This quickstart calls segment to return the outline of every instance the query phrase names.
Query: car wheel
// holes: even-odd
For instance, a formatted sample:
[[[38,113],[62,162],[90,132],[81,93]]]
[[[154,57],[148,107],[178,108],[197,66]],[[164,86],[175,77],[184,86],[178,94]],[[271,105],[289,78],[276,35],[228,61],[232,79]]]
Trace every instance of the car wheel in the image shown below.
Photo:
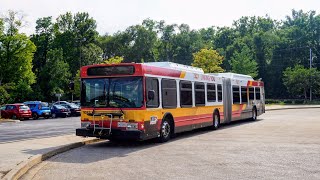
[[[37,113],[33,113],[32,116],[34,120],[38,119],[39,117]]]
[[[218,112],[219,111],[215,111],[213,115],[213,123],[212,130],[217,130],[220,126],[220,116]]]
[[[52,115],[52,118],[56,118],[56,114],[54,112]]]
[[[24,120],[29,120],[29,118],[24,118]]]
[[[64,118],[66,118],[68,116],[65,114],[61,116]]]
[[[17,119],[17,116],[16,115],[12,115],[12,118],[10,119]]]
[[[48,116],[43,117],[46,119],[47,119],[50,117]]]
[[[171,126],[168,120],[166,119],[165,118],[162,122],[160,129],[160,133],[159,142],[166,142],[170,139],[172,131],[171,133]]]

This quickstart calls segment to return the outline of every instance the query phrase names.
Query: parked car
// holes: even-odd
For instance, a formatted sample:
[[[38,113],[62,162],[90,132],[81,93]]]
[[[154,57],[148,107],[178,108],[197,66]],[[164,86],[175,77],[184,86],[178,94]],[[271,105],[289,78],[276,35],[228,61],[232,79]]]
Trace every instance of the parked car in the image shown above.
[[[51,108],[51,110],[52,118],[61,117],[65,118],[66,117],[71,115],[71,113],[69,109],[61,105],[53,105]]]
[[[61,104],[59,105],[66,104],[70,104],[70,102],[64,101],[58,101],[53,104]]]
[[[72,103],[68,103],[70,104],[60,104],[60,105],[65,107],[70,110],[71,114],[71,116],[79,116],[81,115],[80,108],[80,107]]]
[[[48,105],[48,103],[39,101],[28,101],[23,103],[30,107],[31,111],[32,111],[32,115],[33,119],[38,119],[39,117],[43,117],[47,119],[50,117],[51,117],[51,111]]]
[[[20,103],[15,103],[17,104],[8,104],[6,105],[4,110],[1,110],[1,116],[4,118],[18,119],[22,120],[23,119],[28,120],[26,119],[32,118],[32,113],[29,107],[25,105]]]
[[[73,103],[80,107],[80,100],[76,100],[71,103]]]

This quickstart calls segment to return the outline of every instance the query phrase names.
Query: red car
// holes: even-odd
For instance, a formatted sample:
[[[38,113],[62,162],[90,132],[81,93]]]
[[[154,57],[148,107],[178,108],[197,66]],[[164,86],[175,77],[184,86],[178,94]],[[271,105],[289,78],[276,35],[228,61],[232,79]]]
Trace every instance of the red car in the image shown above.
[[[1,110],[1,115],[3,118],[20,119],[27,119],[32,118],[32,113],[29,107],[23,104],[7,104],[4,110]]]

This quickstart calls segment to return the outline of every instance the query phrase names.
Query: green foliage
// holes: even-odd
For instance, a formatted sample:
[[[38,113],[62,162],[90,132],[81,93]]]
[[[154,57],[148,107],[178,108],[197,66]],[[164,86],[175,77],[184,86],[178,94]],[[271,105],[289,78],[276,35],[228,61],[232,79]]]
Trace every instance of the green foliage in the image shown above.
[[[116,64],[121,63],[123,61],[123,57],[122,57],[117,56],[110,58],[104,61],[104,64],[114,64],[112,63]]]
[[[10,95],[7,91],[7,90],[4,86],[0,86],[0,104],[5,104],[3,103],[7,102],[10,97]]]
[[[80,70],[78,70],[76,75],[73,80],[74,84],[74,92],[75,98],[80,98],[80,92],[81,90],[80,86],[81,88],[80,81]]]
[[[258,76],[257,69],[258,67],[256,62],[252,57],[252,53],[249,48],[245,45],[244,45],[240,53],[236,51],[231,58],[230,65],[231,63],[232,72],[242,74],[249,75],[253,77],[254,78]]]
[[[103,61],[102,56],[103,52],[101,48],[98,46],[92,43],[91,43],[87,45],[82,47],[81,50],[81,64],[84,65],[100,64]]]
[[[3,95],[1,95],[1,101],[7,101],[22,100],[32,91],[30,87],[31,84],[35,83],[35,75],[32,71],[32,64],[33,54],[37,47],[30,41],[28,37],[24,34],[19,33],[19,29],[22,25],[21,16],[17,12],[9,11],[7,16],[0,22],[0,70],[0,84]]]
[[[54,25],[54,32],[55,38],[53,44],[54,48],[62,48],[63,52],[63,59],[69,64],[70,70],[72,75],[75,75],[78,69],[86,63],[91,63],[91,61],[100,61],[97,59],[90,59],[92,58],[96,58],[98,52],[100,54],[100,49],[94,45],[97,39],[98,34],[96,30],[96,21],[85,12],[80,12],[73,15],[69,12],[59,16],[56,21]],[[85,59],[82,61],[83,57],[89,59]],[[88,52],[90,54],[85,54]]]
[[[283,80],[284,84],[287,88],[288,92],[296,96],[300,96],[298,95],[304,96],[305,99],[307,99],[307,93],[308,89],[310,89],[311,85],[313,88],[318,89],[320,84],[320,72],[314,68],[309,69],[304,67],[300,65],[297,65],[293,68],[288,67],[283,73]]]
[[[44,67],[41,76],[44,77],[43,81],[39,82],[41,87],[43,90],[45,95],[53,97],[54,95],[58,93],[62,94],[66,92],[67,87],[70,80],[71,74],[69,71],[69,66],[63,59],[63,53],[62,49],[53,49],[48,52],[48,61]]]
[[[217,73],[225,71],[219,66],[221,65],[223,60],[223,56],[219,55],[219,54],[216,50],[210,49],[202,49],[198,52],[193,54],[194,62],[193,60],[192,66],[199,67],[203,69],[205,73]]]

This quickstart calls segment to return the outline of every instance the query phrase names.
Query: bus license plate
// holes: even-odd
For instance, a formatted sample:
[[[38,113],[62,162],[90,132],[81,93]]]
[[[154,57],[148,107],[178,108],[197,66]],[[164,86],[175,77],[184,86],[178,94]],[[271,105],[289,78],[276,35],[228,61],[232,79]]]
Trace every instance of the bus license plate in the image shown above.
[[[127,127],[127,123],[125,122],[118,122],[118,127]]]

